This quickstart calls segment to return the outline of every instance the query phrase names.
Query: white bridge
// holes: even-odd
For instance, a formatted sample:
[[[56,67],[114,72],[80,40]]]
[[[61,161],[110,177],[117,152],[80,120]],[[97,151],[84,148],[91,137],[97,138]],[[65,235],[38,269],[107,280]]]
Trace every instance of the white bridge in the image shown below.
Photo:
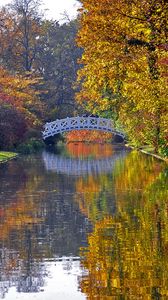
[[[111,119],[102,118],[98,117],[90,117],[92,116],[87,117],[83,117],[77,116],[78,117],[74,117],[62,119],[58,119],[52,122],[46,123],[44,126],[44,131],[42,132],[43,136],[43,139],[56,135],[56,134],[74,130],[79,130],[83,129],[92,130],[98,130],[115,134],[121,136],[124,140],[125,136],[122,132],[118,131],[114,128],[114,125]]]

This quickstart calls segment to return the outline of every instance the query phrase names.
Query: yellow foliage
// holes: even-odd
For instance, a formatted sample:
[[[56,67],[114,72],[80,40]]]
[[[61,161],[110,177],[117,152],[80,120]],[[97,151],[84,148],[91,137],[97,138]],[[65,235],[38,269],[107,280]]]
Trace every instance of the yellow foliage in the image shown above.
[[[77,42],[80,47],[84,48],[84,52],[81,61],[83,65],[78,74],[78,82],[80,83],[81,89],[76,96],[77,101],[90,111],[99,112],[108,110],[113,112],[120,120],[129,136],[137,142],[147,141],[155,146],[157,152],[160,141],[165,144],[167,139],[167,131],[165,134],[165,120],[168,114],[168,94],[167,31],[168,2],[160,1],[132,1],[120,0],[116,1],[102,0],[98,1],[82,0],[83,6],[80,17],[81,25],[78,34]],[[138,124],[141,119],[142,125]]]
[[[13,107],[17,109],[24,114],[28,124],[31,125],[35,125],[40,124],[40,120],[37,117],[35,113],[36,110],[42,113],[43,109],[43,106],[41,102],[38,97],[38,91],[35,91],[35,85],[39,82],[39,78],[24,77],[20,75],[13,75],[11,74],[6,70],[1,67],[0,70],[0,103],[12,105]]]

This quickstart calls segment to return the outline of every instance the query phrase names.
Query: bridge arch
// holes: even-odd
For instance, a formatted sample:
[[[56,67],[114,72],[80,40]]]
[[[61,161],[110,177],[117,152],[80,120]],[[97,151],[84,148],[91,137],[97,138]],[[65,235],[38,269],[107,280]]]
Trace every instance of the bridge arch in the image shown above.
[[[83,117],[77,116],[78,117],[73,117],[61,119],[58,119],[52,122],[46,123],[44,126],[44,131],[42,132],[43,138],[44,140],[57,134],[74,130],[80,130],[84,129],[91,130],[97,130],[112,133],[121,136],[124,140],[125,136],[122,132],[121,132],[115,129],[114,125],[111,119],[102,118],[98,117],[90,117],[92,116],[87,117]]]

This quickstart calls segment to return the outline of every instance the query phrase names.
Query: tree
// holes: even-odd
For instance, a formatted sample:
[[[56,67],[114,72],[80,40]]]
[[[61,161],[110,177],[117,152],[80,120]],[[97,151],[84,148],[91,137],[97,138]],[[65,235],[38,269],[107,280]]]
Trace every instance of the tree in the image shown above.
[[[44,79],[44,90],[48,91],[44,96],[44,100],[47,104],[49,113],[48,118],[50,120],[57,117],[65,117],[70,114],[72,115],[75,109],[74,92],[73,86],[76,79],[76,74],[79,67],[77,61],[80,55],[81,51],[76,45],[75,40],[78,24],[76,20],[60,25],[55,21],[44,21],[42,25],[44,30],[46,34],[42,39],[43,51],[40,52],[38,56],[36,67],[38,71]]]
[[[40,99],[46,103],[46,120],[52,120],[57,117],[71,115],[73,115],[76,108],[76,104],[74,100],[74,89],[73,85],[76,80],[76,74],[79,67],[77,61],[81,53],[81,49],[78,48],[75,42],[75,38],[78,26],[78,24],[76,20],[60,25],[57,21],[44,20],[40,11],[40,1],[36,0],[14,0],[12,4],[8,7],[4,8],[1,12],[3,19],[0,37],[2,47],[0,54],[3,66],[14,73],[20,74],[26,78],[41,77],[43,82],[40,86],[36,85],[36,89],[40,92]]]
[[[0,104],[0,149],[9,149],[13,147],[16,147],[20,142],[24,140],[25,134],[27,130],[27,126],[26,121],[23,114],[22,114],[13,107],[9,105],[4,105]]]
[[[21,76],[16,76],[12,75],[7,71],[1,68],[0,69],[0,112],[1,116],[0,120],[1,134],[1,148],[16,146],[20,142],[22,141],[25,136],[26,132],[32,128],[38,128],[40,125],[43,112],[43,107],[40,101],[38,96],[38,92],[33,88],[38,82],[37,80],[29,78],[25,78]]]
[[[166,42],[167,36],[167,17],[168,5],[166,1],[158,0],[160,1],[143,1],[136,0],[132,2],[124,0],[116,1],[114,0],[112,5],[110,0],[92,1],[82,0],[83,6],[81,10],[81,26],[78,33],[78,45],[84,48],[84,51],[81,62],[84,66],[78,73],[78,80],[82,86],[81,90],[77,95],[77,100],[81,103],[89,110],[100,113],[105,110],[110,110],[114,119],[125,125],[125,129],[128,133],[132,132],[130,138],[134,137],[135,143],[147,142],[153,144],[157,153],[161,141],[166,147],[167,139],[167,130],[165,126],[168,118],[167,105],[167,65],[166,61],[167,55],[167,46]],[[141,117],[142,123],[138,122],[138,114]]]
[[[42,34],[41,25],[41,16],[39,10],[40,4],[40,0],[14,0],[8,8],[8,17],[10,20],[6,26],[6,30],[2,36],[2,38],[5,34],[8,39],[8,43],[6,51],[4,53],[3,59],[7,67],[16,71],[20,73],[30,72],[35,71],[34,63],[38,52],[41,51],[40,42],[40,38]]]

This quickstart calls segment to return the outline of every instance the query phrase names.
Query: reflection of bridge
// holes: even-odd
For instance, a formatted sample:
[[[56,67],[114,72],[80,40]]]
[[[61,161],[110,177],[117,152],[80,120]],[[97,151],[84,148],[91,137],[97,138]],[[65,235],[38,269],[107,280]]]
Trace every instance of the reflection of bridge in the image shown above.
[[[73,175],[92,174],[111,173],[111,172],[115,165],[117,161],[124,157],[126,155],[126,151],[122,151],[117,153],[110,157],[99,159],[91,159],[69,158],[61,156],[51,153],[47,152],[43,152],[43,159],[45,164],[45,168],[49,171],[54,171],[58,173],[61,173],[69,175]]]
[[[118,131],[114,128],[114,125],[110,119],[91,117],[81,117],[76,117],[62,119],[59,119],[45,124],[43,134],[43,139],[56,135],[56,134],[65,132],[73,130],[79,130],[83,129],[92,130],[98,130],[107,132],[115,134],[121,136],[124,140],[124,134]]]

